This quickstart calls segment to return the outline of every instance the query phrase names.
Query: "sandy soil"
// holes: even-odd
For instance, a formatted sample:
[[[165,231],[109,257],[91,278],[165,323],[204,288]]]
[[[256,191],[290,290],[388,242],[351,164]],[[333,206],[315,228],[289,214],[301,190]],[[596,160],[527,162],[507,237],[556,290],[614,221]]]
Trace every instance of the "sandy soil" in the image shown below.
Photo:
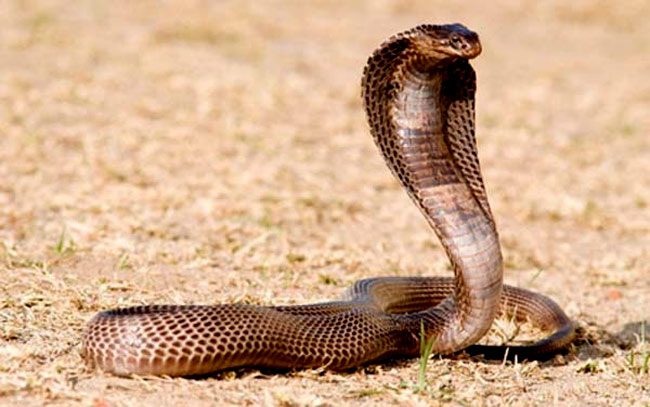
[[[649,3],[645,1],[494,1],[481,5],[458,1],[204,1],[0,1],[0,384],[0,404],[7,405],[359,405],[650,405],[649,344],[642,328],[645,320],[650,332],[650,166],[650,46]],[[580,338],[567,354],[548,362],[501,364],[463,358],[434,358],[428,363],[426,391],[416,393],[417,359],[375,365],[347,374],[313,371],[277,375],[246,368],[201,380],[116,377],[85,369],[78,353],[84,324],[97,310],[143,303],[212,303],[242,301],[266,304],[306,303],[336,298],[355,280],[374,275],[448,275],[447,261],[435,237],[383,164],[368,133],[359,98],[360,73],[368,55],[385,37],[421,22],[462,22],[480,33],[485,51],[474,64],[480,84],[477,97],[479,150],[489,195],[501,235],[509,283],[540,291],[554,298],[581,327]]]

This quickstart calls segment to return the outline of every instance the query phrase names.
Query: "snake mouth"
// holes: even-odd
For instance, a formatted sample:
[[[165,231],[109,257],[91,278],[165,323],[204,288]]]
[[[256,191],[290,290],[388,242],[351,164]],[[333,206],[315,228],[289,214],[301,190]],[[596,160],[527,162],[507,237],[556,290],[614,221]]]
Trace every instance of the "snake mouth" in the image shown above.
[[[475,44],[463,49],[458,49],[451,47],[446,49],[440,51],[449,57],[456,58],[467,59],[471,59],[475,58],[481,54],[482,48],[480,44]]]

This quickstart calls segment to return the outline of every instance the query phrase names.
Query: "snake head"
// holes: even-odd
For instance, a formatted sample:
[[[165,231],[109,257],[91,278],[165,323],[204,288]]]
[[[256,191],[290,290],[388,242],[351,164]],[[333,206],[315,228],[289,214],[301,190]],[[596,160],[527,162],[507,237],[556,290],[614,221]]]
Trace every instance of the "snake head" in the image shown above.
[[[434,59],[441,60],[451,57],[471,59],[477,56],[481,53],[481,46],[478,35],[461,24],[449,24],[447,25],[422,25],[417,27],[412,30],[412,40],[413,44],[422,55],[428,56]]]

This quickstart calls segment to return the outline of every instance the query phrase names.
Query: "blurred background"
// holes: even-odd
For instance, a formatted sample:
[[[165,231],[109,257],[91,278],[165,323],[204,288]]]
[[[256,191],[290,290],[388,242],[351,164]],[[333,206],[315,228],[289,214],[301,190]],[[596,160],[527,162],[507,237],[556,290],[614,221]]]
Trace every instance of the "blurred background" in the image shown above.
[[[0,1],[0,266],[4,284],[0,291],[0,394],[9,400],[129,404],[131,396],[144,403],[179,401],[301,405],[357,402],[428,403],[445,400],[494,404],[556,400],[579,404],[587,388],[594,401],[607,404],[614,398],[648,402],[639,365],[628,362],[648,351],[639,337],[650,299],[650,167],[650,30],[648,1],[395,1],[6,1]],[[415,378],[416,363],[390,365],[381,374],[273,376],[264,380],[154,382],[151,386],[84,371],[77,351],[83,325],[97,310],[141,303],[213,303],[231,301],[282,304],[334,299],[356,279],[379,275],[449,275],[447,260],[434,235],[385,167],[369,136],[360,100],[360,76],[367,57],[385,38],[418,24],[460,22],[480,34],[484,52],[472,63],[478,75],[477,134],[484,176],[503,244],[507,282],[551,295],[584,328],[584,338],[563,362],[540,369],[440,360],[431,368],[432,391],[419,395],[398,386]],[[473,370],[478,369],[485,380],[476,382]]]

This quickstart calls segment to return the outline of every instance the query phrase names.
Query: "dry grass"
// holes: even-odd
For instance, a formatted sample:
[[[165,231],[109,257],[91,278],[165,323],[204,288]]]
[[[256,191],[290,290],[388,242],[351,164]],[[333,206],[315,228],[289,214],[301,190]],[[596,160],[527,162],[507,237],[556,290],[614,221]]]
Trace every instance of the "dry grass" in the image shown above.
[[[643,1],[491,2],[483,6],[457,1],[225,2],[67,2],[53,1],[0,1],[0,333],[0,405],[197,405],[236,404],[259,405],[504,405],[650,405],[649,339],[641,333],[650,301],[650,215],[650,107],[648,3]],[[446,258],[420,216],[386,170],[369,137],[359,101],[359,77],[367,55],[384,37],[418,23],[461,21],[481,34],[485,52],[474,64],[479,76],[478,133],[484,174],[502,238],[509,282],[539,291],[554,297],[582,327],[581,338],[566,356],[544,363],[496,364],[464,359],[434,358],[427,367],[427,390],[417,392],[418,362],[404,361],[373,366],[348,374],[308,371],[276,376],[245,369],[202,380],[118,378],[84,370],[78,352],[83,324],[99,309],[142,303],[210,303],[240,301],[269,304],[303,303],[335,298],[354,280],[374,275],[447,275]]]

